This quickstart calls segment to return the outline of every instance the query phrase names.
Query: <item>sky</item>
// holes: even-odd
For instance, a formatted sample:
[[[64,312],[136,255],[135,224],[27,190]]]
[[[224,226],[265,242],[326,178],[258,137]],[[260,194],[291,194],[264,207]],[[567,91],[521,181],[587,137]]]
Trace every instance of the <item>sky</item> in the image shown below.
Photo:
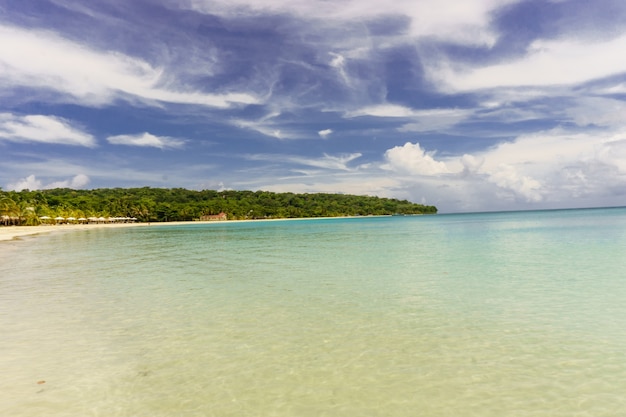
[[[626,206],[626,4],[623,0],[189,0],[0,0],[0,186],[4,190],[57,188],[150,187],[314,193],[341,193],[396,198],[437,206],[441,213],[613,206]]]

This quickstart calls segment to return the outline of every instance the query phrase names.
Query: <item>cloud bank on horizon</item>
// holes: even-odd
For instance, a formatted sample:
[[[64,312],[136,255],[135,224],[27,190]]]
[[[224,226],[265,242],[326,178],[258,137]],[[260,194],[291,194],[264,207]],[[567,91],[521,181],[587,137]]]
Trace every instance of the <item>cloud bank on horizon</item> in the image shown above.
[[[367,194],[437,205],[444,212],[626,205],[626,45],[626,3],[620,0],[395,0],[383,3],[373,0],[330,2],[319,0],[115,0],[84,2],[79,0],[0,1],[0,186],[4,189],[130,187],[141,186]]]

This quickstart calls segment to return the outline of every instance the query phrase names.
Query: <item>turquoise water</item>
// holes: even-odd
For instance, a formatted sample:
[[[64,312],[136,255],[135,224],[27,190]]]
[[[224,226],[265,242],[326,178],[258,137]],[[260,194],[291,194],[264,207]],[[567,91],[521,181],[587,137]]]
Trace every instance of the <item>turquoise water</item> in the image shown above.
[[[398,217],[279,221],[99,229],[44,235],[0,244],[0,416],[493,416],[619,416],[626,408],[626,209],[606,209]]]

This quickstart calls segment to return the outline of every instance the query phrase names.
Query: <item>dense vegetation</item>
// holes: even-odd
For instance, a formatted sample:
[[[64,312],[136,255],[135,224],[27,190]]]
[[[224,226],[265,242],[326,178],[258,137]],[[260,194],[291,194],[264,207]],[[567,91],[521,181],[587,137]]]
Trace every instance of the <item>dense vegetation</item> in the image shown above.
[[[179,188],[167,189],[145,187],[128,189],[119,188],[86,190],[58,189],[31,191],[0,191],[0,212],[5,224],[39,224],[43,216],[54,217],[134,217],[143,222],[187,221],[199,219],[203,215],[226,213],[229,219],[298,218],[307,217],[329,217],[363,215],[416,214],[435,214],[438,210],[433,206],[426,206],[401,200],[364,196],[319,193],[309,194],[279,193],[260,191],[217,191],[211,190],[195,191]]]

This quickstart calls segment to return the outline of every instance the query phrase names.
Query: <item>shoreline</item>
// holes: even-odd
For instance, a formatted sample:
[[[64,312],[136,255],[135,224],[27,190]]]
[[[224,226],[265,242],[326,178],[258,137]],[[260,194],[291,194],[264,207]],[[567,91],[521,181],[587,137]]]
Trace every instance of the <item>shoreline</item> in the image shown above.
[[[72,224],[50,225],[20,226],[0,226],[0,242],[17,240],[23,237],[34,236],[49,233],[67,231],[88,230],[96,228],[144,227],[161,226],[172,226],[202,224],[225,224],[247,222],[281,221],[290,220],[337,219],[371,217],[387,217],[385,216],[342,216],[338,217],[317,217],[295,218],[260,219],[238,220],[214,221],[186,221],[139,223],[124,223],[102,224]]]

